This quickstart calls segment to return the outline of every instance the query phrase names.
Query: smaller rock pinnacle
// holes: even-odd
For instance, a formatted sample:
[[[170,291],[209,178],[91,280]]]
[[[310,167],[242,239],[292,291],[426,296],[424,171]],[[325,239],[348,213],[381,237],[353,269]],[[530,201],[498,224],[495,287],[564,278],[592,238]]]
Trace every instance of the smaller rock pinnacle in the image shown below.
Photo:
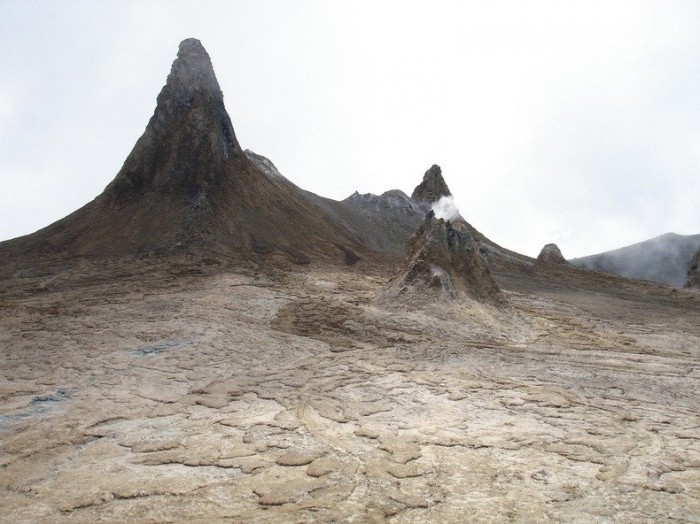
[[[537,258],[537,262],[541,263],[560,264],[566,264],[567,262],[557,245],[552,243],[544,246],[541,251]]]
[[[437,202],[442,196],[450,196],[451,193],[442,175],[440,166],[434,165],[424,174],[423,181],[414,190],[412,197],[415,201]]]

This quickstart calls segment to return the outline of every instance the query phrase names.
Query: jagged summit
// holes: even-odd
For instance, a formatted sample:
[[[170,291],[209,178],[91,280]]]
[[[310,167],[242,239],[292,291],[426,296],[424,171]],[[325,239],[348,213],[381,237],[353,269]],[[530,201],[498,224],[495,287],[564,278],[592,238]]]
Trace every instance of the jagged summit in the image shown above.
[[[224,105],[223,97],[208,54],[198,39],[191,38],[182,42],[165,84],[157,98],[156,109],[145,130],[114,180],[106,189],[119,205],[131,201],[149,191],[157,191],[163,193],[176,192],[190,202],[200,197],[201,193],[220,185],[225,174],[227,160],[242,153],[230,119]]]
[[[200,41],[194,38],[189,38],[180,43],[176,60],[172,64],[171,70],[160,97],[165,101],[168,96],[183,100],[194,92],[198,91],[207,93],[223,101],[223,95],[214,72],[210,57]]]
[[[499,288],[492,276],[488,266],[479,251],[479,246],[469,231],[466,223],[460,220],[454,222],[436,218],[434,212],[430,211],[409,241],[403,263],[386,288],[380,300],[390,304],[398,298],[407,299],[409,303],[453,299],[468,299],[491,304],[503,304],[504,300]]]
[[[562,264],[566,264],[567,262],[557,245],[553,243],[551,243],[544,246],[539,254],[537,258],[537,263]]]
[[[437,165],[433,165],[424,175],[422,182],[414,189],[411,198],[417,201],[421,201],[432,202],[437,201],[443,196],[450,196],[451,193],[442,175],[441,168]]]
[[[209,55],[197,39],[182,41],[149,123],[115,178],[98,197],[68,216],[33,234],[0,243],[0,260],[30,260],[38,254],[68,258],[88,256],[101,257],[118,257],[142,253],[195,253],[200,256],[218,255],[251,258],[263,257],[303,264],[315,259],[345,264],[365,261],[395,261],[403,255],[406,242],[430,208],[431,203],[450,193],[437,164],[428,170],[411,198],[398,191],[389,191],[380,196],[356,195],[341,202],[317,196],[298,187],[281,175],[270,160],[249,151],[243,151],[235,135]],[[489,252],[489,263],[496,264],[514,257],[465,223],[481,249]]]

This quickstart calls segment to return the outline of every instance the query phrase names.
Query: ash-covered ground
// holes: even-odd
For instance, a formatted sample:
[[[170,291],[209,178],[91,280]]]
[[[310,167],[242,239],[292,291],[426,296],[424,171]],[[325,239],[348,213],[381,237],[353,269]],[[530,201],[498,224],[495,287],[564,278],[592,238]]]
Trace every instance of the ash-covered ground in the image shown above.
[[[489,522],[493,521],[634,522],[696,522],[700,521],[700,297],[699,293],[621,280],[585,280],[587,273],[543,274],[495,274],[508,303],[506,308],[466,301],[387,307],[376,300],[391,278],[386,269],[356,266],[343,268],[313,264],[281,271],[251,263],[233,268],[212,259],[198,262],[155,259],[97,265],[85,260],[66,268],[9,272],[3,279],[0,326],[0,520],[6,522],[215,522]]]

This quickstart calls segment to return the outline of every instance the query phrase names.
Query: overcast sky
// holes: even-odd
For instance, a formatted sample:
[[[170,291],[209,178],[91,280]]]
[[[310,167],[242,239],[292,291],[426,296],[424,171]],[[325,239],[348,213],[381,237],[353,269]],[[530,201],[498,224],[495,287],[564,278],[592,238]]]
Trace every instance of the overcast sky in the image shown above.
[[[210,53],[240,145],[270,158],[287,178],[305,189],[335,199],[398,188],[410,194],[431,164],[439,164],[465,219],[497,243],[534,257],[545,243],[556,242],[568,259],[619,247],[672,231],[683,234],[700,234],[700,2],[694,1],[408,2],[254,1],[194,2],[62,1],[2,0],[0,10],[0,240],[36,231],[92,200],[112,180],[149,120],[181,39],[198,37]]]

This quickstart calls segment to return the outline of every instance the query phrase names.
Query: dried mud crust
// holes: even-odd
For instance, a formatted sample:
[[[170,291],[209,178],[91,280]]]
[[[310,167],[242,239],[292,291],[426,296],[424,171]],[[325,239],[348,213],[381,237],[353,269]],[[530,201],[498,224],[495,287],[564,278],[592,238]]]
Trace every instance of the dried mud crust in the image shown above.
[[[345,348],[362,347],[362,344],[372,344],[381,347],[390,347],[397,344],[414,342],[422,339],[420,331],[413,329],[401,330],[373,322],[364,309],[354,304],[320,297],[296,300],[287,304],[281,308],[272,324],[273,328],[287,333],[316,339],[328,343],[332,350],[341,350]]]
[[[0,500],[3,522],[223,520],[266,522],[293,521],[462,522],[467,514],[472,520],[567,521],[692,521],[700,512],[700,430],[697,359],[690,349],[700,346],[698,313],[682,295],[676,308],[591,293],[572,298],[555,290],[507,292],[515,318],[493,316],[487,311],[442,310],[389,312],[371,306],[372,297],[386,281],[384,276],[317,268],[295,274],[223,271],[189,275],[164,272],[132,280],[124,278],[24,294],[16,287],[0,305]],[[21,285],[33,290],[37,283],[28,278]]]

